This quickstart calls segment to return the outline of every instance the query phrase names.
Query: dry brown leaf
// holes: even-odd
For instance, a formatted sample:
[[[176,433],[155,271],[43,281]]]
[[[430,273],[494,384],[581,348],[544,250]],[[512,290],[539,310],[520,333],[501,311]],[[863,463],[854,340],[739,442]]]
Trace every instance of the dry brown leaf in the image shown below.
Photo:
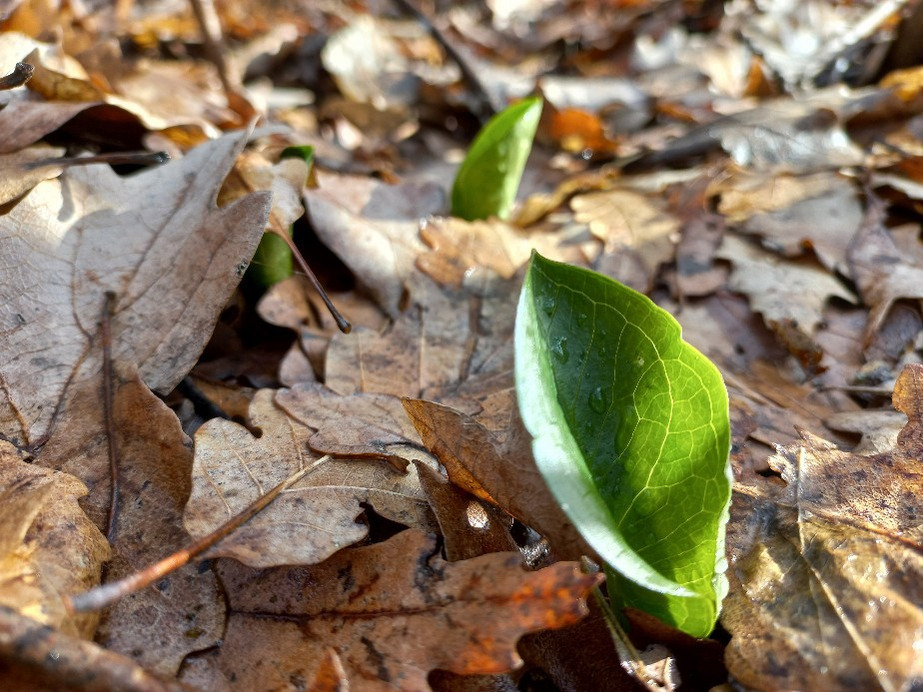
[[[835,277],[809,260],[781,260],[777,255],[768,252],[732,234],[725,234],[718,256],[732,262],[732,269],[728,284],[730,289],[747,295],[753,310],[761,313],[767,326],[774,331],[782,344],[807,364],[817,365],[822,355],[812,338],[815,329],[822,321],[825,304],[830,297],[838,297],[852,303],[856,299]]]
[[[551,494],[537,468],[531,453],[531,438],[516,416],[502,440],[465,414],[442,405],[422,400],[404,400],[405,409],[416,426],[425,444],[446,468],[452,482],[483,500],[494,504],[547,537],[556,555],[564,559],[578,559],[582,555],[595,555],[584,542]]]
[[[863,209],[854,182],[832,172],[823,172],[804,177],[780,176],[737,179],[738,188],[731,188],[733,180],[722,184],[720,211],[732,218],[740,232],[759,236],[766,248],[793,257],[804,254],[806,249],[812,249],[826,269],[847,273],[846,252],[852,238],[862,223]]]
[[[60,165],[45,163],[43,161],[64,155],[65,150],[61,148],[41,147],[31,147],[12,154],[0,155],[0,204],[6,204],[29,190],[41,181],[57,177],[63,169]]]
[[[605,191],[594,192],[574,197],[570,203],[576,222],[588,224],[592,234],[605,242],[606,251],[604,256],[597,264],[597,269],[642,292],[647,292],[651,287],[658,268],[673,258],[676,243],[679,238],[680,220],[666,210],[661,201],[629,189],[613,189]],[[598,266],[600,262],[605,262],[605,269]]]
[[[182,525],[183,509],[191,487],[192,450],[175,414],[138,379],[127,376],[115,384],[113,394],[112,431],[119,471],[119,506],[112,543],[112,558],[106,570],[107,582],[123,578],[185,546],[190,540]],[[109,649],[131,657],[153,672],[174,676],[186,654],[214,645],[221,637],[225,605],[219,596],[214,574],[189,565],[160,579],[156,587],[129,595],[104,611],[96,640]],[[104,420],[98,385],[91,381],[77,385],[61,415],[51,438],[42,450],[38,463],[71,473],[88,485],[90,492],[81,505],[100,528],[106,526],[110,503],[109,432]]]
[[[388,461],[401,470],[405,469],[409,461],[421,457],[419,449],[421,442],[416,430],[407,418],[399,398],[389,395],[356,393],[345,397],[317,383],[304,383],[287,390],[280,390],[273,399],[290,417],[317,431],[308,440],[309,447],[316,453],[346,458],[367,458]]]
[[[521,664],[514,644],[525,632],[561,627],[579,620],[586,613],[585,596],[601,577],[581,574],[574,563],[559,563],[536,572],[524,572],[519,553],[495,553],[451,564],[440,558],[435,538],[410,529],[381,544],[343,551],[318,566],[255,571],[228,560],[219,566],[233,612],[222,648],[207,662],[214,677],[210,686],[224,684],[240,690],[286,687],[292,679],[312,679],[330,647],[335,648],[353,689],[422,691],[428,689],[426,672],[437,668],[463,674],[505,672]]]
[[[52,626],[63,633],[88,638],[92,637],[98,622],[98,614],[68,615],[60,596],[90,588],[99,583],[102,564],[110,557],[109,544],[77,504],[77,500],[86,494],[86,487],[73,476],[24,463],[9,443],[0,441],[0,603],[40,623]]]
[[[584,243],[577,243],[559,228],[531,230],[527,232],[494,218],[487,221],[468,221],[455,217],[431,217],[420,226],[420,237],[431,250],[423,253],[416,259],[416,266],[436,281],[459,288],[469,281],[473,272],[490,270],[504,279],[511,279],[529,259],[534,249],[547,258],[559,261],[583,264],[599,253],[599,244],[594,240]]]
[[[69,636],[51,627],[24,616],[0,604],[0,657],[3,673],[4,692],[95,692],[117,690],[130,690],[134,692],[187,692],[187,688],[175,682],[168,682],[154,676],[126,657],[107,650],[91,642]]]
[[[413,466],[405,475],[382,461],[323,459],[318,462],[307,446],[313,430],[291,417],[273,402],[274,390],[261,390],[256,393],[250,408],[250,421],[261,431],[258,438],[241,425],[217,418],[206,423],[196,433],[192,491],[185,513],[185,527],[195,537],[204,536],[246,507],[252,501],[299,469],[318,463],[303,479],[281,494],[269,507],[210,551],[211,556],[231,556],[251,566],[264,567],[285,564],[312,564],[321,562],[340,549],[364,538],[369,528],[359,518],[363,511],[360,502],[369,504],[388,519],[427,529],[435,527]]]
[[[518,547],[510,534],[510,518],[493,505],[483,502],[457,485],[450,482],[440,473],[425,465],[416,463],[421,485],[429,499],[444,541],[446,557],[451,562],[470,558],[492,552],[516,551]]]
[[[47,435],[71,385],[98,375],[100,366],[99,324],[109,291],[115,294],[111,325],[114,361],[137,365],[143,380],[153,389],[164,392],[173,388],[195,363],[226,300],[238,282],[262,234],[269,207],[268,194],[255,194],[221,210],[214,203],[218,188],[246,140],[246,133],[237,133],[199,147],[182,160],[124,179],[102,164],[68,170],[57,179],[40,182],[11,212],[0,218],[0,260],[6,268],[0,288],[0,301],[5,305],[0,370],[6,401],[0,412],[0,430],[10,438],[29,445]]]
[[[367,177],[337,175],[318,172],[318,188],[306,191],[305,197],[312,223],[319,237],[352,271],[360,282],[369,288],[373,296],[386,313],[395,318],[399,314],[403,295],[416,258],[425,248],[418,237],[420,220],[444,210],[445,193],[435,184],[410,184],[390,186]]]
[[[905,368],[894,391],[894,405],[910,417],[893,452],[869,456],[847,453],[808,433],[802,433],[803,441],[781,448],[770,464],[781,473],[785,488],[769,482],[736,485],[728,533],[731,591],[724,605],[723,624],[733,635],[726,654],[729,671],[742,684],[759,689],[860,689],[911,690],[923,676],[923,661],[916,650],[923,637],[923,559],[920,552],[923,545],[923,485],[919,471],[923,433],[923,365]]]
[[[901,252],[884,223],[886,211],[882,201],[870,196],[867,212],[861,228],[850,245],[847,257],[855,280],[863,300],[871,309],[864,336],[865,345],[869,344],[874,334],[878,331],[895,301],[904,298],[923,298],[923,268],[919,256],[919,241],[914,237],[916,253]]]

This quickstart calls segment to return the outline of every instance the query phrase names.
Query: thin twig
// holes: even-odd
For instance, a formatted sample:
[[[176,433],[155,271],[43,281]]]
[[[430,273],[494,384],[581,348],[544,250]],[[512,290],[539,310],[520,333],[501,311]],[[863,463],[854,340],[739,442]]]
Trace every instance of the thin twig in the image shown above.
[[[166,152],[120,152],[89,156],[49,158],[34,161],[24,164],[25,168],[33,169],[48,166],[77,166],[104,163],[102,164],[118,165],[122,164],[147,166],[166,163],[170,158]]]
[[[226,537],[266,508],[278,495],[301,479],[308,473],[330,459],[328,455],[317,460],[311,465],[301,469],[258,498],[240,513],[231,518],[211,533],[156,563],[142,570],[117,581],[101,585],[80,594],[63,597],[64,605],[71,614],[101,609],[130,594],[145,588],[164,576],[184,566]]]
[[[449,56],[458,65],[464,80],[472,90],[478,102],[478,116],[483,123],[502,109],[503,105],[496,102],[468,62],[447,38],[441,30],[437,28],[429,18],[409,0],[393,0],[396,4],[406,12],[410,14],[426,28],[434,40],[438,42]]]
[[[111,346],[112,348],[111,322],[116,300],[115,292],[107,291],[105,295],[105,300],[100,324],[103,356],[103,404],[106,432],[107,432],[111,487],[110,488],[110,501],[107,524],[107,538],[110,543],[114,542],[117,525],[119,505],[119,451],[113,412],[112,369]]]
[[[341,332],[347,334],[351,332],[352,326],[338,310],[335,306],[316,276],[310,268],[300,251],[289,234],[284,232],[278,232],[270,228],[268,231],[283,239],[290,249],[294,258],[305,275],[324,303],[337,325]]]
[[[229,98],[233,95],[235,90],[231,82],[223,47],[223,38],[220,20],[212,0],[190,0],[192,9],[200,29],[207,53],[215,66],[224,91]]]
[[[32,76],[34,72],[34,66],[30,64],[18,62],[10,74],[0,78],[0,90],[9,90],[24,85]]]

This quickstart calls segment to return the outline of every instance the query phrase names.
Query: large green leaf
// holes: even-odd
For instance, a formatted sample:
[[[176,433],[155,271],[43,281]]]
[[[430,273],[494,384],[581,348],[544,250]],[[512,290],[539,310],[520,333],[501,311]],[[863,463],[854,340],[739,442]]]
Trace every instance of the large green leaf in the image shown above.
[[[452,214],[467,220],[485,219],[491,216],[506,218],[513,205],[539,121],[542,109],[542,100],[536,97],[523,100],[507,108],[489,121],[478,134],[456,175],[452,192]]]
[[[547,260],[535,253],[520,298],[516,320],[515,351],[516,388],[522,418],[533,439],[535,461],[556,498],[588,542],[608,564],[610,595],[617,604],[638,607],[695,636],[706,636],[713,627],[726,589],[724,540],[732,483],[729,461],[730,434],[727,394],[720,374],[710,360],[681,339],[681,330],[675,319],[643,295],[595,272]]]

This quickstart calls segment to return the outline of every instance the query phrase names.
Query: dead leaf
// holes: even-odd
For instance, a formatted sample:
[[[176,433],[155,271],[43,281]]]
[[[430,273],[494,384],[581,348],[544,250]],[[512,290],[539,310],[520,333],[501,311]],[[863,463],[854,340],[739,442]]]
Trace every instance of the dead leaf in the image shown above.
[[[328,454],[335,457],[379,459],[390,462],[402,472],[410,461],[420,457],[420,439],[412,424],[407,419],[399,398],[390,395],[356,393],[345,397],[319,384],[305,383],[277,393],[273,401],[291,417],[316,431],[308,440],[309,447],[318,454]]]
[[[852,303],[856,299],[836,278],[810,261],[785,261],[731,234],[726,234],[717,255],[732,262],[732,269],[728,284],[729,288],[747,295],[753,310],[761,313],[767,326],[775,332],[781,343],[795,355],[807,354],[807,362],[819,361],[819,356],[810,352],[819,351],[812,338],[815,328],[821,323],[825,304],[830,297],[838,297]]]
[[[318,188],[306,191],[305,198],[312,223],[319,237],[352,271],[360,282],[369,288],[373,296],[388,315],[395,317],[399,314],[403,295],[416,258],[425,248],[418,238],[420,220],[444,210],[445,192],[434,184],[411,184],[391,186],[364,177],[329,174],[318,171]]]
[[[502,441],[476,421],[456,410],[424,400],[405,400],[404,406],[426,445],[446,468],[453,483],[480,498],[498,506],[548,538],[553,550],[560,559],[578,559],[582,555],[594,555],[593,551],[586,545],[551,494],[537,468],[531,454],[531,437],[516,417]]]
[[[671,260],[675,252],[675,244],[679,239],[680,221],[667,212],[660,201],[632,190],[618,188],[610,190],[585,194],[574,197],[570,203],[576,222],[588,224],[591,233],[605,242],[605,255],[611,255],[622,264],[629,255],[637,266],[635,270],[624,264],[622,270],[599,270],[642,292],[646,292],[651,288],[654,275],[661,264]]]
[[[733,636],[727,651],[728,670],[743,684],[766,689],[864,689],[909,690],[923,675],[923,664],[914,649],[923,636],[921,533],[923,486],[919,469],[923,431],[923,365],[906,367],[895,388],[894,405],[910,417],[892,453],[864,456],[840,451],[825,441],[803,431],[803,441],[780,449],[770,462],[782,475],[785,488],[766,482],[736,486],[728,534],[731,588],[721,620]]]
[[[293,677],[311,680],[330,646],[336,650],[352,686],[365,690],[427,690],[426,673],[437,668],[463,674],[505,672],[522,664],[514,645],[524,632],[566,626],[586,614],[585,596],[601,577],[581,574],[573,563],[559,563],[536,572],[522,571],[519,553],[495,553],[450,564],[439,558],[435,538],[410,529],[380,544],[342,552],[319,566],[256,571],[226,560],[219,567],[233,613],[222,648],[209,662],[215,683],[230,681],[240,689],[286,686]]]
[[[302,480],[281,494],[269,507],[210,551],[210,556],[229,556],[256,567],[286,564],[313,564],[321,562],[337,551],[364,538],[369,528],[359,518],[363,511],[360,503],[370,503],[381,515],[398,522],[429,529],[435,525],[412,466],[405,475],[382,461],[322,459]],[[317,457],[310,452],[307,443],[313,432],[273,403],[273,390],[260,390],[255,394],[250,410],[250,421],[261,431],[258,439],[244,427],[229,421],[214,418],[196,432],[192,492],[185,511],[185,527],[195,537],[205,536],[291,474],[315,463]]]
[[[23,462],[10,443],[0,441],[0,603],[39,623],[52,626],[64,634],[89,638],[95,633],[99,614],[68,615],[60,596],[92,587],[99,583],[102,565],[109,557],[109,547],[105,539],[76,503],[86,492],[85,486],[72,475],[56,472]]]
[[[884,225],[885,208],[881,200],[870,196],[867,212],[861,228],[850,245],[847,256],[857,285],[865,303],[871,308],[864,336],[865,345],[869,344],[873,335],[877,332],[895,301],[901,298],[923,298],[923,266],[914,255],[900,251]]]
[[[0,298],[5,306],[0,371],[7,400],[0,413],[3,434],[29,445],[46,436],[73,383],[97,376],[100,366],[99,323],[109,290],[117,295],[112,322],[113,360],[136,365],[144,381],[156,391],[170,391],[195,363],[229,294],[239,280],[262,234],[268,210],[268,196],[258,193],[222,210],[214,205],[217,189],[246,140],[245,132],[201,146],[184,159],[128,178],[119,178],[108,166],[98,165],[68,170],[58,178],[39,183],[10,213],[0,218],[0,260],[9,268],[0,287]]]
[[[192,450],[175,414],[137,378],[128,374],[114,386],[112,429],[108,430],[102,414],[99,388],[91,381],[75,385],[53,434],[38,459],[42,465],[71,473],[86,483],[90,491],[81,504],[97,525],[105,529],[111,500],[110,487],[109,443],[114,444],[119,473],[119,497],[111,557],[105,576],[108,582],[127,576],[181,548],[190,541],[182,525],[183,509],[191,487]],[[110,649],[131,657],[148,669],[167,676],[175,675],[184,657],[192,651],[212,646],[220,639],[224,614],[224,601],[218,597],[215,576],[190,565],[158,580],[156,588],[133,593],[104,611],[96,640]]]
[[[467,559],[488,553],[515,551],[518,547],[510,534],[510,517],[494,506],[480,501],[473,495],[444,478],[442,474],[423,464],[416,463],[421,485],[428,497],[444,540],[446,557],[451,562]]]
[[[65,689],[77,692],[129,689],[135,692],[184,692],[186,688],[175,682],[164,681],[154,676],[126,657],[107,650],[91,642],[72,637],[20,614],[0,604],[0,658],[3,662],[4,689],[10,692],[58,692]]]

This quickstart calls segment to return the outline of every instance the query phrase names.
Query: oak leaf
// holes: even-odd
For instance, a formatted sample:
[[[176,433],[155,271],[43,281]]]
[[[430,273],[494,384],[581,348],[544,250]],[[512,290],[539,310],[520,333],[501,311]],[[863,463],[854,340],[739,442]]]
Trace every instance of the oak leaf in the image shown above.
[[[524,633],[573,624],[586,614],[585,597],[601,576],[581,574],[575,563],[558,563],[533,573],[523,570],[519,553],[494,553],[450,564],[440,557],[435,537],[409,529],[380,544],[343,551],[320,565],[255,571],[232,561],[222,561],[218,568],[227,591],[232,613],[222,649],[208,659],[213,687],[233,681],[233,689],[285,688],[292,679],[313,679],[331,647],[336,651],[353,689],[425,691],[428,670],[442,669],[461,674],[488,674],[513,670],[522,663],[514,644]]]
[[[340,549],[366,537],[369,527],[359,519],[365,502],[373,506],[379,514],[398,522],[427,529],[436,527],[413,467],[403,474],[381,460],[317,458],[310,450],[308,442],[315,431],[292,417],[273,402],[273,390],[260,390],[254,395],[249,418],[260,432],[259,438],[237,423],[220,419],[210,420],[196,432],[192,491],[185,512],[185,527],[195,537],[205,536],[278,483],[304,467],[316,464],[306,476],[284,492],[266,509],[210,551],[211,556],[231,556],[251,566],[265,567],[283,564],[312,564],[321,562]],[[345,399],[336,399],[334,405],[344,406]]]
[[[261,237],[269,209],[268,193],[254,194],[220,210],[215,203],[218,188],[245,142],[247,133],[238,133],[198,147],[182,160],[125,179],[118,176],[106,165],[69,169],[57,179],[41,182],[0,221],[0,261],[6,269],[0,287],[2,338],[0,342],[0,372],[6,399],[0,410],[0,432],[27,445],[48,435],[54,418],[74,383],[98,377],[100,366],[99,322],[110,292],[116,295],[111,310],[112,359],[137,366],[143,380],[153,389],[167,393],[194,365],[228,296],[239,281]]]
[[[923,562],[922,553],[923,483],[919,468],[923,445],[923,365],[910,365],[902,373],[894,390],[894,405],[910,418],[892,452],[867,456],[840,451],[831,444],[803,431],[803,442],[781,447],[770,462],[787,484],[783,487],[767,482],[737,485],[728,532],[731,590],[724,605],[723,624],[733,634],[726,659],[730,673],[744,685],[758,689],[914,689],[923,677],[923,665],[916,649],[923,638]]]
[[[52,626],[64,633],[88,638],[93,635],[98,621],[97,614],[71,616],[66,612],[60,596],[99,584],[102,565],[109,557],[109,547],[104,537],[78,506],[77,499],[86,494],[86,487],[74,476],[23,462],[10,443],[0,441],[0,604],[13,608],[36,621]]]

